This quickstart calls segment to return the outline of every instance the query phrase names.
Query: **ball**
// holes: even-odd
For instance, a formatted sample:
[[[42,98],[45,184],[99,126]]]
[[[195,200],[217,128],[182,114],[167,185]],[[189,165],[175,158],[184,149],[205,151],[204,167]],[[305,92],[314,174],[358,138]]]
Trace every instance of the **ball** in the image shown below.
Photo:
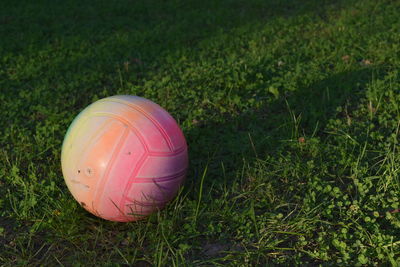
[[[96,101],[83,110],[74,120],[66,133],[62,147],[61,162],[63,175],[68,189],[81,206],[93,214],[107,220],[125,222],[141,219],[162,208],[176,195],[186,175],[188,164],[187,146],[184,135],[176,122],[170,114],[158,105],[151,101],[141,97],[125,95],[118,95]]]

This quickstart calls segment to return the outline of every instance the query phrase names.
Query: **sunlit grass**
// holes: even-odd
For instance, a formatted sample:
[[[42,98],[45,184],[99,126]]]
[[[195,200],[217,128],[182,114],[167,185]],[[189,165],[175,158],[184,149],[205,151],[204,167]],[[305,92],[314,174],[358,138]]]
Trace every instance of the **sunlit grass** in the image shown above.
[[[148,266],[259,266],[267,264],[300,265],[395,265],[400,259],[399,175],[400,87],[399,61],[400,39],[400,5],[395,1],[207,1],[150,1],[70,1],[66,2],[42,1],[31,3],[4,1],[0,4],[0,263],[5,265]],[[176,198],[164,209],[144,220],[125,224],[104,221],[89,214],[76,203],[64,183],[60,166],[60,151],[65,132],[75,116],[92,101],[116,94],[130,94],[146,97],[166,108],[178,121],[188,141],[190,157],[190,168],[186,182]]]

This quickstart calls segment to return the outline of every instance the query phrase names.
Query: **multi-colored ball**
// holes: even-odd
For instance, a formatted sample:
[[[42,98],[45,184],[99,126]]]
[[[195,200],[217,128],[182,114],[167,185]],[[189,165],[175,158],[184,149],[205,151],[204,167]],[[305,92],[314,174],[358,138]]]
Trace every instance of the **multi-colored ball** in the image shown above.
[[[90,105],[79,114],[72,123],[67,132],[63,143],[61,159],[64,178],[69,190],[80,205],[93,214],[107,220],[116,221],[131,221],[143,218],[159,209],[163,208],[176,194],[186,175],[188,164],[188,156],[185,138],[177,123],[168,112],[150,100],[135,96],[121,95],[105,98],[97,101]]]

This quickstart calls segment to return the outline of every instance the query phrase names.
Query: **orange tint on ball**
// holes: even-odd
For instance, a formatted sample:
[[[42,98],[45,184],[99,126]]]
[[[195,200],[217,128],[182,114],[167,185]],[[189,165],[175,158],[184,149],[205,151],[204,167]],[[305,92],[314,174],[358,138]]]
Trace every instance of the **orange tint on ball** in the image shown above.
[[[183,134],[176,122],[163,108],[151,101],[140,97],[123,95],[105,98],[95,102],[82,111],[72,123],[67,132],[63,143],[61,159],[64,178],[67,185],[74,198],[87,210],[93,214],[107,220],[116,221],[132,221],[141,219],[163,207],[175,196],[186,175],[188,163],[187,145]]]

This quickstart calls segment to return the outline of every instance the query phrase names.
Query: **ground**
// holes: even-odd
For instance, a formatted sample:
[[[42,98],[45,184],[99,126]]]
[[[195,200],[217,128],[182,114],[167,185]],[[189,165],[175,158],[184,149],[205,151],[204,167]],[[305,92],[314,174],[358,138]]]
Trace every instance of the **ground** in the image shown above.
[[[400,169],[399,131],[400,127],[400,2],[390,0],[308,0],[279,0],[127,1],[4,1],[0,5],[0,266],[36,265],[95,266],[222,266],[301,265],[396,266],[400,260],[400,215],[399,211]],[[130,94],[145,97],[161,105],[174,116],[185,134],[189,147],[190,167],[186,181],[177,197],[163,210],[142,221],[129,223],[108,222],[89,214],[73,199],[64,182],[60,164],[61,145],[67,128],[78,113],[95,100],[117,94]]]

